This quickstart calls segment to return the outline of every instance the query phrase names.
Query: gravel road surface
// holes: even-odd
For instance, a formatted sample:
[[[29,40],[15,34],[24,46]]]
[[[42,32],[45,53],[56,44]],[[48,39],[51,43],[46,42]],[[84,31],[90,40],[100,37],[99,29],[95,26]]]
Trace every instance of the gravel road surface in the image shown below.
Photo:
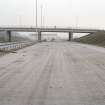
[[[43,42],[21,50],[17,51],[17,53],[12,53],[0,58],[0,105],[105,105],[105,48],[98,47],[94,46],[81,44],[72,42],[47,42],[45,43]]]

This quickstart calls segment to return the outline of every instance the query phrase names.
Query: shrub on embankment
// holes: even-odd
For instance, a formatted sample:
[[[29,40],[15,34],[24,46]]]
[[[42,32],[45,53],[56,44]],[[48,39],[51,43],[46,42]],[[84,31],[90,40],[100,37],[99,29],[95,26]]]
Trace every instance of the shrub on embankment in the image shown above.
[[[82,43],[91,44],[100,46],[104,46],[105,48],[105,31],[98,31],[98,32],[91,34],[89,34],[85,36],[78,38],[74,39],[74,41]]]

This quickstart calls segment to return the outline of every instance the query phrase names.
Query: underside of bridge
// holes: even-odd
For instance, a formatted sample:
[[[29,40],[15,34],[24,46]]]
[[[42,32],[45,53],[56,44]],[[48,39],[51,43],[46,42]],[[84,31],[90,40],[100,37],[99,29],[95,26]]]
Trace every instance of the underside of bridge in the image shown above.
[[[74,32],[62,32],[63,33],[68,33],[68,37],[69,35],[68,40],[68,41],[72,41],[73,37],[73,33],[76,33]],[[42,32],[44,31],[39,31],[37,32],[38,36],[38,41],[41,42],[42,40]],[[12,31],[9,30],[7,31],[6,32],[9,39],[8,40],[10,43],[11,41],[12,36],[11,35]],[[46,30],[46,32],[47,32],[47,31]],[[61,32],[60,32],[60,33],[61,33]]]
[[[42,40],[42,32],[39,31],[38,34],[38,41],[41,42]],[[68,36],[68,41],[71,41],[73,38],[73,34],[74,33],[70,32],[68,34],[69,38]]]

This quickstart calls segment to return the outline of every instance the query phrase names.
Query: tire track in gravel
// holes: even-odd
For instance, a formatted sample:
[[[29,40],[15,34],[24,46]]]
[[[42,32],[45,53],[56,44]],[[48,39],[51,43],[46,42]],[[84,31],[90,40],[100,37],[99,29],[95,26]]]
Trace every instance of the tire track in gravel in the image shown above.
[[[19,62],[16,62],[20,60],[13,61],[15,62],[13,65],[13,66],[9,66],[3,74],[1,74],[2,76],[0,78],[0,87],[2,87],[3,88],[6,83],[9,83],[7,82],[14,78],[17,74],[20,75],[22,75],[22,73],[27,76],[23,76],[26,77],[27,77],[29,73],[30,74],[31,73],[30,69],[31,69],[30,67],[34,65],[35,62],[31,62],[31,61],[35,61],[35,58],[33,58],[28,61],[26,62],[21,63],[23,62],[20,62],[20,65],[17,63]],[[24,73],[24,69],[28,66],[26,65],[30,66],[29,65],[31,66],[26,69],[29,69],[28,71]],[[36,61],[37,64],[40,60],[39,57]],[[19,65],[17,68],[15,65]],[[43,54],[40,55],[43,56]],[[47,52],[48,52],[48,51],[47,50]],[[39,60],[38,61],[38,59],[39,59]]]
[[[7,92],[2,92],[4,93],[0,92],[1,94],[0,100],[3,100],[2,101],[2,102],[0,101],[0,104],[1,105],[5,103],[9,100],[8,105],[15,105],[13,104],[17,105],[26,105],[26,103],[24,104],[23,100],[25,99],[25,92],[27,95],[27,99],[25,100],[27,103],[28,98],[28,94],[29,95],[33,93],[32,90],[34,91],[33,87],[34,89],[34,87],[32,83],[35,83],[36,85],[35,78],[36,80],[39,73],[40,75],[40,71],[43,71],[38,69],[43,69],[44,66],[46,66],[44,65],[50,61],[45,62],[44,63],[44,59],[46,59],[45,61],[47,60],[48,57],[50,60],[49,55],[49,51],[51,50],[47,49],[49,50],[45,51],[41,58],[39,56],[39,60],[37,59],[38,61],[35,62],[37,63],[33,62],[33,59],[35,59],[35,58],[31,59],[33,63],[29,66],[33,66],[29,69],[28,67],[28,71],[27,73],[24,69],[23,69],[25,73],[26,72],[25,75],[23,72],[23,74],[22,78],[19,78],[18,82],[17,80],[13,80],[13,78],[12,78],[11,82],[9,79],[8,84],[4,89],[3,87],[4,91],[5,91],[6,88],[6,91]],[[37,68],[36,70],[37,72],[34,71],[35,67],[35,64]],[[28,84],[33,86],[29,87],[27,84],[30,83]],[[24,95],[24,98],[20,99],[22,95],[22,98]],[[13,81],[13,85],[11,85],[12,81]],[[27,88],[29,92],[27,94]],[[16,103],[14,103],[12,102],[16,101]],[[7,88],[8,86],[9,88],[8,90]],[[42,65],[42,66],[39,65],[43,64]],[[43,73],[45,71],[44,69]],[[18,75],[17,77],[19,77]],[[21,81],[21,85],[20,83]],[[21,94],[20,92],[21,90]],[[6,103],[5,105],[7,105]],[[18,104],[19,103],[21,104]]]
[[[49,86],[51,76],[53,68],[53,60],[54,58],[53,53],[49,58],[48,62],[46,62],[46,65],[43,70],[38,80],[37,79],[37,83],[35,85],[31,95],[30,95],[29,99],[30,101],[26,104],[29,105],[45,105],[45,101],[46,99]]]

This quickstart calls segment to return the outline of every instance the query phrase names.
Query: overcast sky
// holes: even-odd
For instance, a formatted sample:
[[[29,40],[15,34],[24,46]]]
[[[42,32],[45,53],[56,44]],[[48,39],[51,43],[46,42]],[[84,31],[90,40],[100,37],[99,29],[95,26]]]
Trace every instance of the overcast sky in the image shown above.
[[[43,13],[44,19],[43,24],[46,26],[63,26],[67,27],[74,26],[100,28],[105,28],[105,0],[38,0],[38,25],[40,26],[41,9],[40,8],[42,4],[43,6]],[[35,0],[0,0],[0,25],[26,25],[31,26],[35,25]]]

